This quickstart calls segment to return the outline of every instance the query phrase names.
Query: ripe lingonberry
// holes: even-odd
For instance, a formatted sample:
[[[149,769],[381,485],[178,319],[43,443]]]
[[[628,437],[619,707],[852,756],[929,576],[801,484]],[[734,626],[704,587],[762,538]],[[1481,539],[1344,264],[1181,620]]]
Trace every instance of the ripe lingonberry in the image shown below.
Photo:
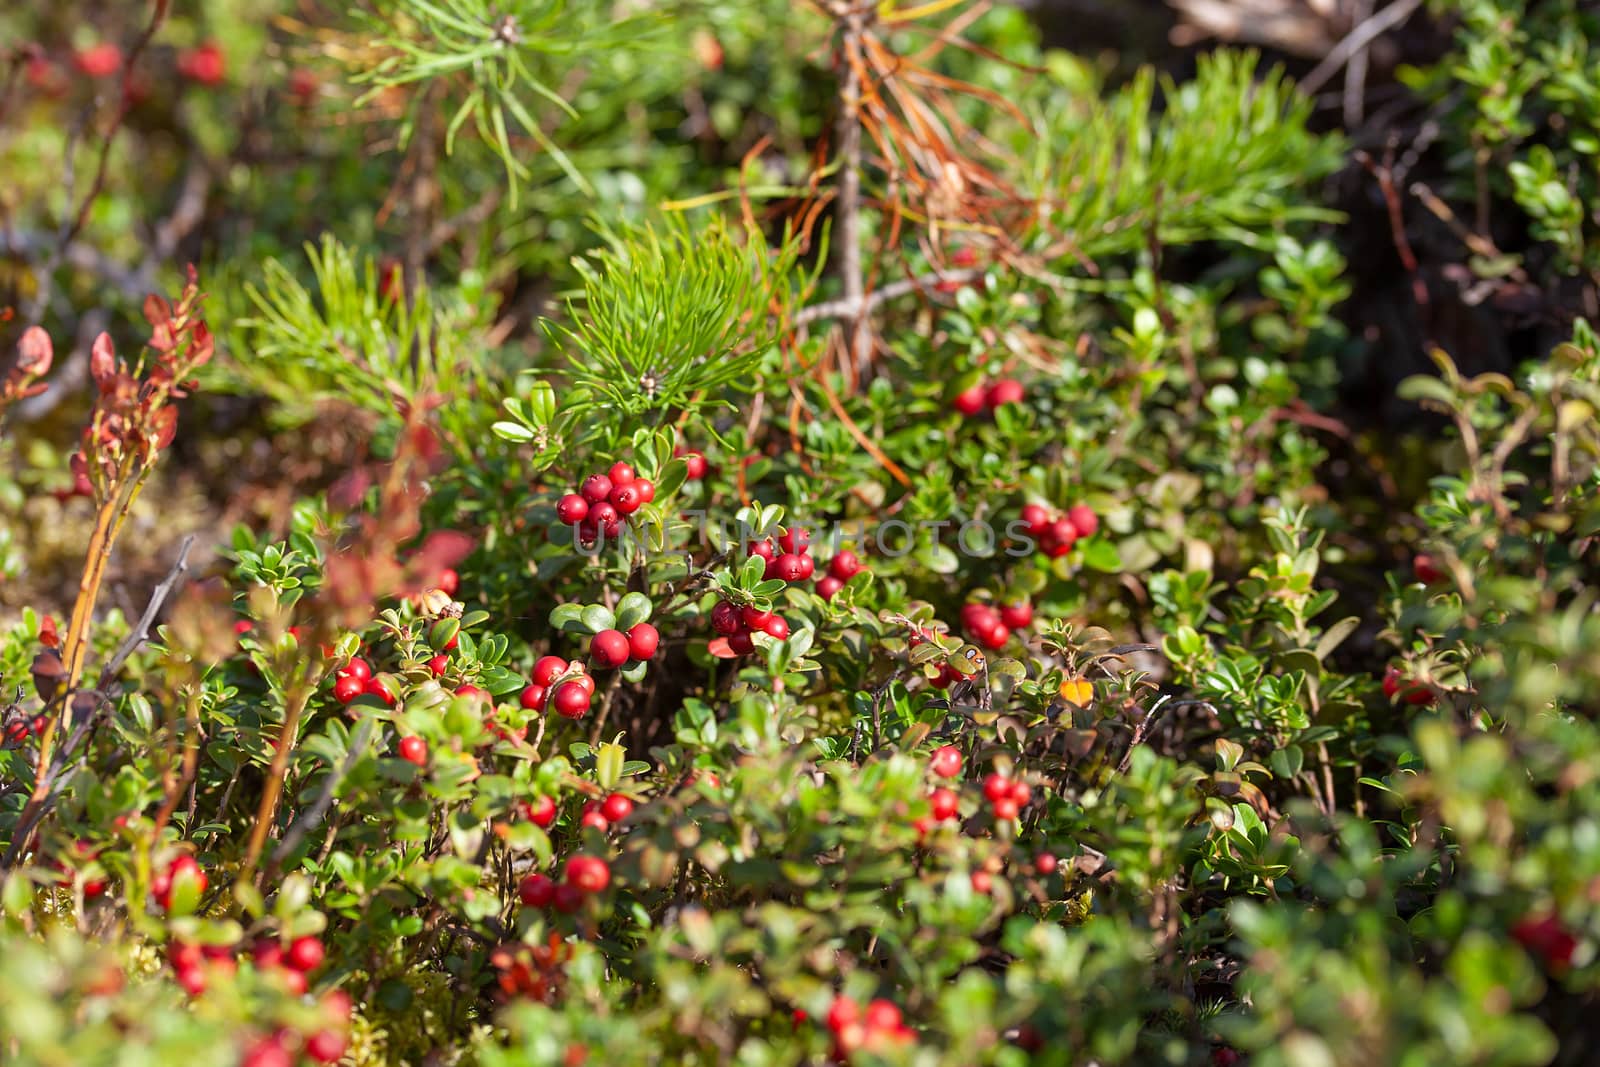
[[[85,77],[96,78],[107,77],[117,72],[122,66],[123,56],[118,46],[107,41],[76,52],[73,56],[74,65]]]
[[[868,1029],[874,1031],[888,1031],[897,1030],[902,1024],[902,1015],[900,1009],[891,1002],[883,999],[875,999],[868,1004],[864,1020]]]
[[[363,682],[372,677],[373,672],[369,664],[363,659],[359,657],[354,657],[338,672],[341,677],[346,676],[353,677]]]
[[[1020,511],[1019,517],[1025,528],[1025,532],[1031,537],[1040,538],[1044,535],[1052,520],[1048,510],[1040,504],[1029,503],[1023,506]]]
[[[603,668],[616,668],[627,662],[630,654],[628,637],[616,629],[607,629],[596,633],[590,640],[590,653],[596,664]]]
[[[610,879],[610,869],[606,861],[598,857],[586,855],[575,855],[568,859],[565,870],[565,880],[584,893],[597,893],[602,891],[608,886]]]
[[[782,529],[778,537],[778,544],[784,553],[804,554],[808,549],[811,542],[811,535],[809,530],[803,527],[787,527]]]
[[[952,401],[952,406],[963,415],[970,416],[976,415],[984,409],[987,393],[985,388],[980,382],[956,394]]]
[[[450,662],[448,655],[441,653],[430,658],[426,664],[431,674],[436,678],[441,677],[447,672]]]
[[[205,86],[214,86],[222,81],[225,73],[225,62],[221,51],[216,42],[208,41],[193,49],[180,53],[176,65],[177,71],[185,78]]]
[[[303,973],[308,973],[320,967],[325,957],[325,949],[320,939],[312,935],[307,935],[295,939],[290,945],[285,955],[287,965]]]
[[[556,506],[557,517],[563,525],[575,525],[583,521],[589,515],[590,503],[584,496],[577,494],[567,494],[560,499]]]
[[[1020,806],[1014,798],[1007,796],[993,802],[990,809],[997,820],[1013,820],[1017,818],[1020,812]]]
[[[991,803],[1011,797],[1013,785],[1010,779],[998,773],[991,773],[984,779],[982,788],[984,795]]]
[[[364,693],[366,683],[360,679],[348,675],[337,678],[334,688],[335,697],[340,703],[348,704]]]
[[[815,593],[827,602],[842,589],[845,583],[831,574],[830,574],[817,581]]]
[[[1034,868],[1039,875],[1048,875],[1054,872],[1058,866],[1058,857],[1052,853],[1045,852],[1038,855],[1034,861]]]
[[[711,624],[714,631],[725,636],[730,636],[740,633],[744,628],[744,624],[739,607],[731,602],[727,601],[719,601],[714,607],[711,613]]]
[[[954,778],[960,774],[962,765],[962,756],[959,749],[953,745],[944,745],[934,750],[930,757],[929,766],[933,773],[943,778]]]
[[[1080,503],[1071,507],[1068,511],[1066,517],[1076,531],[1080,538],[1087,538],[1093,536],[1098,530],[1099,520],[1095,513],[1088,505]]]
[[[630,629],[627,634],[629,654],[633,659],[643,661],[651,659],[655,654],[659,646],[660,637],[658,629],[648,622],[640,622]]]
[[[545,708],[548,691],[546,687],[537,683],[531,683],[519,692],[519,705],[526,710],[541,711]]]
[[[696,481],[701,480],[707,475],[709,466],[705,457],[698,452],[686,451],[679,451],[679,455],[684,461],[686,469],[686,481]]]
[[[774,615],[763,627],[765,633],[777,640],[784,640],[789,636],[790,630],[788,623],[782,618]]]
[[[593,474],[586,478],[580,486],[580,493],[590,504],[599,504],[605,502],[608,498],[613,486],[611,479],[607,476],[602,474]]]
[[[803,556],[792,553],[784,553],[776,558],[769,569],[772,577],[788,582],[793,582],[803,580],[806,569]]]
[[[554,799],[548,796],[541,796],[526,805],[524,811],[528,818],[538,826],[542,828],[548,828],[554,821],[558,813],[558,807]]]
[[[575,913],[582,906],[583,894],[578,887],[569,883],[564,882],[557,885],[553,899],[554,905],[557,911],[567,914]]]
[[[454,689],[454,695],[464,697],[481,702],[490,700],[490,694],[478,686],[470,684],[463,684]]]
[[[644,502],[642,494],[637,484],[627,483],[614,487],[608,497],[608,501],[620,515],[626,516],[637,512]]]
[[[618,461],[610,468],[608,475],[613,487],[635,481],[636,477],[634,469],[624,461]]]
[[[656,490],[654,484],[651,480],[643,478],[637,478],[633,484],[638,491],[642,502],[647,504],[653,502]]]
[[[397,699],[381,678],[375,676],[367,680],[363,688],[363,694],[376,697],[387,706],[393,707]]]
[[[631,799],[621,794],[613,793],[606,796],[600,806],[600,812],[609,822],[619,822],[627,818],[633,811],[634,805]]]
[[[770,564],[776,557],[777,553],[770,539],[750,543],[747,555],[759,556]]]
[[[828,574],[842,582],[847,582],[863,569],[863,564],[855,552],[848,550],[840,550],[828,564]]]
[[[293,1057],[281,1041],[275,1037],[260,1038],[247,1047],[239,1062],[240,1067],[293,1067]]]
[[[1441,580],[1444,575],[1429,554],[1419,553],[1413,558],[1413,572],[1416,580],[1426,585],[1431,585]]]
[[[1000,619],[1003,624],[1013,630],[1026,629],[1033,621],[1033,609],[1031,604],[1025,601],[1021,601],[1003,605],[1000,610]]]
[[[417,766],[425,766],[428,761],[428,748],[424,739],[414,734],[400,739],[397,747],[400,758]]]
[[[606,539],[614,539],[619,535],[621,528],[621,513],[610,501],[602,501],[592,505],[586,524],[592,524]]]
[[[563,681],[554,691],[550,699],[557,713],[568,718],[581,718],[591,707],[591,694],[575,680]]]
[[[1024,388],[1020,382],[1013,379],[1000,379],[992,384],[987,391],[985,398],[986,405],[991,408],[996,408],[1006,404],[1013,404],[1021,402],[1024,398],[1025,392]]]
[[[980,869],[970,873],[970,883],[973,890],[982,895],[987,895],[992,891],[993,883],[993,878],[990,872]]]
[[[941,787],[935,789],[930,793],[929,798],[933,817],[937,820],[944,821],[956,817],[959,806],[959,797],[955,792],[947,788]]]
[[[334,1030],[323,1029],[314,1033],[307,1038],[304,1048],[305,1054],[316,1063],[325,1064],[337,1064],[343,1057],[348,1044],[348,1039],[344,1034]]]
[[[541,873],[531,873],[520,881],[518,888],[519,899],[523,905],[542,909],[549,906],[553,901],[557,884],[549,877]]]
[[[604,832],[609,829],[610,822],[599,809],[591,802],[585,806],[580,818],[580,827],[591,828]]]
[[[558,656],[543,656],[536,662],[531,673],[531,682],[547,687],[563,672],[567,669],[567,661]]]

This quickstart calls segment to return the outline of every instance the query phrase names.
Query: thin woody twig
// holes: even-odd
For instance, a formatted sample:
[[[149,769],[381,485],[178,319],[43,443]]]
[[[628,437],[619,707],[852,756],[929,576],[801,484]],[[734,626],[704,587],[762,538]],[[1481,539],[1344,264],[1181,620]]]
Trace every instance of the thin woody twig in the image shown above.
[[[188,570],[188,557],[196,538],[190,533],[181,543],[176,561],[165,579],[157,585],[145,610],[138,623],[123,641],[101,671],[98,688],[104,690],[109,681],[113,679],[129,657],[148,639],[150,628],[165,601]]]
[[[862,318],[883,303],[917,291],[926,293],[934,291],[940,282],[964,284],[982,278],[982,269],[965,269],[938,273],[930,273],[889,283],[872,291],[855,301],[848,298],[811,305],[797,312],[792,321],[795,326],[806,325],[823,319],[845,317]]]

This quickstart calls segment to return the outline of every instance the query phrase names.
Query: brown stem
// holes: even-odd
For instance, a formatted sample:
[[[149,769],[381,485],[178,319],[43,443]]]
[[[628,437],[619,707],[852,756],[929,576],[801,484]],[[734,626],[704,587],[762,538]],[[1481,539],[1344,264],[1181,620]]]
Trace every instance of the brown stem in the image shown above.
[[[251,833],[239,879],[240,884],[253,880],[262,851],[277,810],[298,724],[312,691],[310,682],[302,679],[289,695],[285,721],[279,735],[274,756]]]
[[[839,186],[836,210],[840,228],[841,270],[845,305],[852,310],[844,322],[849,351],[858,378],[864,374],[871,355],[869,320],[865,303],[865,285],[861,244],[861,175],[862,161],[860,107],[862,94],[861,71],[861,40],[865,32],[866,10],[853,4],[841,11],[840,92],[841,112],[838,121],[839,157]]]

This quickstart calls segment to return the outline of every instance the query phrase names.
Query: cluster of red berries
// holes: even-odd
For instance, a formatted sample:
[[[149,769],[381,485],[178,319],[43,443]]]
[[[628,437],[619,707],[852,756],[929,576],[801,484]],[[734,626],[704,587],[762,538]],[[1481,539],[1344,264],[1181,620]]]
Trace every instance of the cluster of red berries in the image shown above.
[[[577,492],[565,495],[558,502],[556,508],[557,517],[562,524],[575,527],[580,543],[591,544],[601,537],[611,541],[620,534],[623,521],[655,498],[655,486],[650,480],[636,476],[634,469],[625,461],[618,461],[604,474],[591,474],[582,481]]]
[[[961,615],[963,627],[975,642],[992,650],[1002,648],[1008,641],[1013,631],[1025,629],[1033,622],[1033,609],[1030,603],[1023,601],[1003,605],[998,608],[984,602],[968,602],[962,606]],[[947,665],[946,674],[956,674],[949,681],[959,680],[960,675]]]
[[[608,863],[599,857],[588,855],[576,855],[569,858],[565,866],[562,880],[558,882],[543,873],[532,873],[522,879],[518,887],[519,898],[523,905],[543,909],[553,906],[560,912],[569,914],[578,910],[587,897],[603,892],[609,884],[611,875]]]
[[[284,1027],[253,1042],[241,1058],[239,1067],[291,1067],[296,1061],[296,1045],[303,1056],[318,1064],[334,1064],[343,1059],[348,1045],[348,1033],[352,1007],[350,997],[341,990],[333,990],[322,997],[321,1005],[327,1025],[308,1034],[301,1035]]]
[[[543,711],[550,707],[565,718],[580,719],[590,709],[595,691],[595,682],[580,660],[569,661],[557,656],[543,656],[535,663],[529,683],[519,694],[519,703],[526,710]]]
[[[834,999],[827,1014],[827,1026],[833,1037],[833,1054],[835,1059],[842,1062],[858,1051],[878,1054],[894,1046],[915,1042],[915,1032],[905,1025],[900,1009],[887,999],[874,999],[863,1008],[857,1001],[841,994]]]
[[[634,811],[634,804],[631,798],[619,793],[612,793],[600,800],[590,800],[585,803],[580,819],[581,826],[605,832],[615,823],[625,820]]]
[[[590,642],[590,653],[595,665],[603,669],[612,669],[622,667],[630,661],[647,661],[655,655],[660,641],[659,630],[648,622],[640,622],[624,633],[615,629],[602,630],[592,636]]]
[[[932,831],[938,822],[953,821],[959,819],[959,794],[946,786],[936,786],[929,791],[931,815],[918,818],[913,824],[920,838]],[[944,745],[934,750],[929,760],[929,769],[937,777],[951,779],[960,776],[963,761],[959,749],[952,745]]]
[[[1418,706],[1431,704],[1434,700],[1434,694],[1432,690],[1402,675],[1398,668],[1391,666],[1386,672],[1382,681],[1382,690],[1387,698],[1391,700],[1398,698],[1411,705]]]
[[[194,48],[179,53],[176,64],[177,71],[183,78],[204,86],[214,86],[222,82],[225,76],[225,60],[219,45],[214,41],[207,41]]]
[[[815,571],[815,561],[811,554],[811,536],[809,530],[801,527],[781,528],[775,543],[771,537],[750,543],[748,555],[761,557],[765,562],[764,579],[776,579],[791,583],[811,579]]]
[[[983,781],[983,792],[990,805],[991,812],[997,820],[1015,820],[1032,797],[1031,789],[1026,782],[1010,778],[998,773],[991,773]]]
[[[966,416],[974,416],[985,410],[992,411],[1004,405],[1021,403],[1025,396],[1025,389],[1018,380],[1007,378],[1002,378],[987,384],[980,382],[957,394],[952,402],[957,411]]]
[[[765,633],[778,640],[785,640],[791,632],[787,621],[773,612],[760,610],[752,606],[741,607],[729,601],[724,600],[718,602],[711,612],[711,627],[719,634],[725,637],[729,650],[736,655],[745,655],[755,651],[754,634],[758,632]]]
[[[854,550],[842,549],[833,556],[828,565],[828,573],[816,582],[816,593],[825,601],[830,600],[848,581],[866,568]]]
[[[1040,504],[1027,504],[1021,509],[1020,516],[1026,534],[1037,542],[1042,551],[1053,559],[1067,555],[1077,540],[1093,536],[1098,531],[1099,521],[1097,515],[1088,505],[1080,503],[1071,507],[1063,514],[1055,514]]]
[[[341,704],[349,704],[362,695],[374,696],[387,706],[393,707],[398,699],[381,678],[375,675],[366,660],[356,657],[335,673],[334,696]]]
[[[46,713],[40,712],[32,716],[22,715],[7,723],[4,729],[3,740],[5,744],[12,745],[21,744],[30,736],[41,734],[48,722]]]
[[[192,855],[182,854],[173,859],[165,868],[153,877],[151,885],[151,895],[163,911],[170,911],[174,888],[184,882],[192,882],[197,896],[204,894],[208,886],[208,878],[204,870]]]
[[[547,796],[539,796],[532,800],[518,801],[517,808],[519,814],[544,830],[552,825],[557,817],[559,810],[554,798]]]

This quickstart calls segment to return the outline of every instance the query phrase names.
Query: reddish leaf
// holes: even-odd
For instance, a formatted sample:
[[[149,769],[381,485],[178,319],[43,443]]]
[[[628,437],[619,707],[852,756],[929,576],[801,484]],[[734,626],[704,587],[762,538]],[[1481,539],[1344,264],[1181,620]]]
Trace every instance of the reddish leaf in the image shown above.
[[[53,363],[53,344],[48,334],[40,326],[31,326],[23,334],[18,345],[18,357],[17,368],[28,376],[39,377],[48,373]]]
[[[113,343],[108,333],[102,332],[95,340],[92,347],[90,368],[92,378],[102,393],[110,392],[114,387],[117,375],[116,360]]]

